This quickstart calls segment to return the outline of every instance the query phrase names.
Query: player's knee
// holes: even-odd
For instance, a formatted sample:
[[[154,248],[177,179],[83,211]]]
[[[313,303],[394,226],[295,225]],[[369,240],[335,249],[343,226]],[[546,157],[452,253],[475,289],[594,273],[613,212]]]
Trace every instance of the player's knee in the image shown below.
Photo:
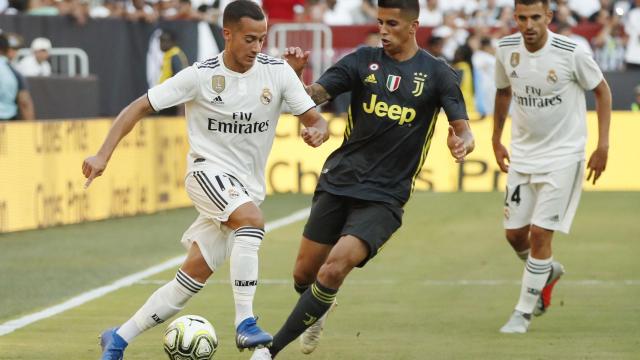
[[[323,264],[318,273],[318,278],[323,285],[330,287],[337,287],[341,285],[344,280],[351,269],[347,266],[338,262],[330,262]]]
[[[240,209],[233,213],[230,219],[233,223],[237,224],[238,227],[244,227],[248,226],[257,228],[264,229],[264,219],[261,211],[255,206]]]
[[[306,271],[302,269],[300,269],[296,266],[293,273],[293,279],[294,283],[300,286],[305,286],[309,285],[314,282],[314,274],[309,271]]]
[[[532,244],[535,243],[543,244],[551,241],[552,235],[553,235],[553,231],[552,230],[548,230],[537,226],[532,226],[530,230],[530,237]]]
[[[524,231],[520,229],[510,229],[506,230],[506,238],[511,245],[515,247],[520,247],[520,245],[523,245],[528,242],[528,235],[529,237],[528,231]]]

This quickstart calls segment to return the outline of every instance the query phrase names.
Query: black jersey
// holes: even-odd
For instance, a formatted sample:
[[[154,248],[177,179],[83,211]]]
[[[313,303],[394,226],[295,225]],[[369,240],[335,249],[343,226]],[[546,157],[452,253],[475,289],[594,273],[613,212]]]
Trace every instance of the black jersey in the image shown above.
[[[363,47],[346,56],[326,71],[317,82],[334,98],[344,92],[353,91],[342,145],[329,156],[323,168],[317,188],[332,193],[361,199],[384,202],[402,206],[407,202],[412,191],[415,180],[425,161],[440,108],[443,108],[449,120],[468,119],[457,73],[444,62],[435,58],[423,50],[419,50],[411,59],[401,62],[396,61],[385,54],[382,48]]]

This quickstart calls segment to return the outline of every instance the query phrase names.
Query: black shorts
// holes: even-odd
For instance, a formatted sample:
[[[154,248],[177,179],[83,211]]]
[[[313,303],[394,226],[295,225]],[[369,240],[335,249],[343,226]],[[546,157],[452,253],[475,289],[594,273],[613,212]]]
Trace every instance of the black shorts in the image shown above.
[[[357,266],[362,268],[370,259],[374,257],[395,231],[401,226],[403,212],[402,208],[385,203],[358,199],[336,195],[323,191],[316,191],[313,198],[311,213],[305,226],[303,235],[310,240],[323,244],[335,245],[341,236],[348,235],[355,236],[367,245],[369,252],[368,257]]]

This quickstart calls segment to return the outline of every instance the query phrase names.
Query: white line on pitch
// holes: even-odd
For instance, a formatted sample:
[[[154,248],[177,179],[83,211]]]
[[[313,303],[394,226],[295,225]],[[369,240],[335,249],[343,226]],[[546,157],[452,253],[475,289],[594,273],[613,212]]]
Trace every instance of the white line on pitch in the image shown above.
[[[380,279],[376,280],[346,280],[346,284],[361,285],[384,285],[407,284],[415,284],[427,286],[490,286],[519,285],[522,283],[518,280],[489,280],[485,279],[467,280],[427,280],[409,281],[405,280],[401,281],[386,279]],[[640,285],[640,280],[600,280],[587,279],[583,280],[563,280],[561,285],[572,286],[636,286]],[[284,279],[259,279],[259,285],[287,285],[292,284],[292,280]],[[161,285],[165,284],[170,280],[141,280],[136,282],[137,285]],[[206,282],[209,284],[229,284],[229,280],[219,279],[211,279]]]
[[[74,297],[64,302],[45,309],[41,311],[24,316],[20,318],[8,321],[0,325],[0,337],[33,323],[50,317],[81,305],[124,287],[129,286],[149,277],[161,272],[175,267],[181,264],[185,256],[183,255],[171,259],[167,261],[126,277],[120,279],[109,285],[91,290]],[[308,217],[311,208],[307,208],[295,212],[285,217],[270,222],[265,225],[265,231],[269,232],[304,219]]]

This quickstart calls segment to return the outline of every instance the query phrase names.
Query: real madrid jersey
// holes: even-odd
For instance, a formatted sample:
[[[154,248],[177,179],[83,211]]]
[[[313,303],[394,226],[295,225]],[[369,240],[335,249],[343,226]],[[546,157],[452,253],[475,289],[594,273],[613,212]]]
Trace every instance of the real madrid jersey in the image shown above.
[[[419,50],[412,58],[401,62],[396,61],[385,54],[382,48],[363,47],[345,57],[326,71],[318,81],[333,98],[343,92],[352,91],[347,124],[342,145],[330,155],[324,166],[319,180],[318,189],[335,194],[366,200],[385,202],[401,206],[408,200],[414,185],[427,156],[439,111],[443,108],[450,121],[467,118],[464,100],[458,85],[459,79],[456,72],[444,62],[435,58],[423,50]]]
[[[259,54],[253,66],[244,73],[237,73],[225,67],[222,53],[216,57],[193,65],[183,70],[163,83],[150,89],[148,95],[150,103],[156,111],[185,102],[190,151],[187,158],[189,171],[194,165],[194,161],[201,159],[221,170],[230,173],[241,180],[254,199],[261,201],[265,195],[265,166],[273,141],[282,103],[284,101],[295,115],[303,114],[315,105],[291,67],[282,60]]]
[[[510,167],[519,172],[528,173],[543,173],[562,168],[583,159],[587,133],[586,128],[586,115],[585,90],[592,90],[602,81],[603,75],[595,62],[587,51],[568,38],[549,31],[546,44],[538,51],[531,53],[525,48],[521,33],[505,37],[499,41],[496,57],[496,85],[499,90],[511,86],[513,107],[512,114],[511,155]]]

